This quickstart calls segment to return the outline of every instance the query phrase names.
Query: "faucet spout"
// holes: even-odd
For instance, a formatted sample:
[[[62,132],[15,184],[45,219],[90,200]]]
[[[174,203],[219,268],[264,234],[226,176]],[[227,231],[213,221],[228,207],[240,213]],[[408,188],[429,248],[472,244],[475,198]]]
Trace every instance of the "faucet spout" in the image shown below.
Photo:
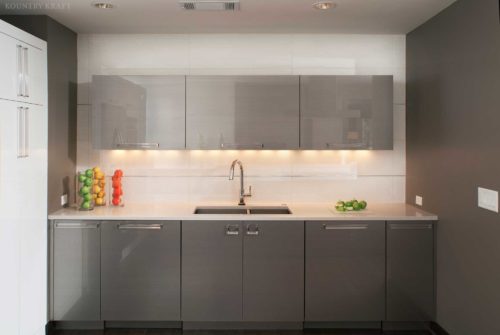
[[[234,179],[234,170],[236,165],[239,165],[240,171],[240,192],[239,201],[238,205],[244,206],[246,204],[245,201],[244,197],[250,197],[251,195],[251,187],[249,194],[245,193],[244,182],[244,170],[242,162],[237,159],[232,162],[232,163],[230,167],[229,177],[229,181]]]

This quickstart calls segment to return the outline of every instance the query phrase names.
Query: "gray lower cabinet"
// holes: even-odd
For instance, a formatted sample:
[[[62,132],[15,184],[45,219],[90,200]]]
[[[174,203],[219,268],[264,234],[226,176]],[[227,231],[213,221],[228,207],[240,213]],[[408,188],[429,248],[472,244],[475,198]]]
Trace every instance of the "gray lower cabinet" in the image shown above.
[[[385,222],[369,221],[362,221],[358,222],[350,221],[342,222],[306,222],[306,248],[305,321],[382,321],[385,317]]]
[[[70,221],[52,222],[52,277],[53,281],[52,298],[52,319],[58,321],[95,321],[100,319],[100,234],[99,223],[90,221],[84,222]]]
[[[102,319],[109,321],[180,321],[180,222],[176,221],[161,222],[151,221],[128,221],[118,222],[102,222],[101,264],[102,270],[101,282],[102,286]]]
[[[242,315],[242,222],[218,221],[183,221],[182,226],[182,317],[183,321],[241,321]]]
[[[183,321],[260,321],[265,322],[280,321],[303,321],[304,235],[303,222],[252,222],[188,221],[183,223],[182,272],[182,311]]]
[[[387,321],[430,321],[434,320],[434,233],[434,227],[432,223],[426,222],[395,222],[387,224]]]
[[[244,222],[243,259],[243,321],[279,321],[283,322],[292,321],[303,321],[304,309],[304,223],[295,221],[273,221],[267,222],[258,221],[254,222]]]

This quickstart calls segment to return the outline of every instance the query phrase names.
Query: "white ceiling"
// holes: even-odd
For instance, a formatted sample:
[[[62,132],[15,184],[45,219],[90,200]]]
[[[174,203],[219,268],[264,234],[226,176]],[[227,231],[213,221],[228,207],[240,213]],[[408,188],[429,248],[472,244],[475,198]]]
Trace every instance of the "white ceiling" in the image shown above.
[[[241,0],[241,12],[231,12],[183,11],[176,0],[100,0],[96,2],[110,2],[116,6],[110,10],[97,9],[92,6],[93,0],[0,0],[0,14],[46,14],[79,33],[349,33],[372,34],[405,34],[417,27],[454,2],[456,0],[332,0],[339,6],[326,12],[313,9],[312,4],[315,0]],[[28,4],[30,8],[22,8],[24,4]]]

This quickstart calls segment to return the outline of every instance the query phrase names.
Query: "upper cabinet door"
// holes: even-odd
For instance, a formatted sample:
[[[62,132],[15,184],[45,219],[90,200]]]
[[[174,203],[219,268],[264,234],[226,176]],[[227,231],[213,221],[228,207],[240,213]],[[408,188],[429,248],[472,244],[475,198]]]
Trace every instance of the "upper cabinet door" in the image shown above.
[[[301,120],[300,145],[301,149],[332,149],[393,150],[393,76],[301,76],[301,90],[300,94]]]
[[[0,78],[0,98],[15,101],[42,105],[46,105],[47,78],[46,74],[47,68],[46,51],[39,49],[21,41],[1,33],[0,34],[0,48],[2,52],[0,55],[0,66],[2,70],[2,75]]]
[[[93,76],[91,87],[92,121],[93,147],[97,149],[185,149],[185,76]]]
[[[188,76],[187,80],[186,145],[187,149],[299,149],[299,76]]]

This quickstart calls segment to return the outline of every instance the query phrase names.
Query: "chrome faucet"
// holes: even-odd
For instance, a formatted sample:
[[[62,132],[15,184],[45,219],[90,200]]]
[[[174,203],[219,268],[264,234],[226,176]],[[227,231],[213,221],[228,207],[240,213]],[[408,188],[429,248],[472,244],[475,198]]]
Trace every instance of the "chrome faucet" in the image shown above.
[[[251,185],[249,188],[249,193],[245,193],[244,182],[244,170],[242,162],[237,159],[232,162],[230,169],[229,180],[233,180],[234,178],[234,170],[236,165],[238,164],[240,168],[240,196],[238,205],[244,206],[245,202],[244,198],[246,197],[250,197],[252,196],[251,191]]]

